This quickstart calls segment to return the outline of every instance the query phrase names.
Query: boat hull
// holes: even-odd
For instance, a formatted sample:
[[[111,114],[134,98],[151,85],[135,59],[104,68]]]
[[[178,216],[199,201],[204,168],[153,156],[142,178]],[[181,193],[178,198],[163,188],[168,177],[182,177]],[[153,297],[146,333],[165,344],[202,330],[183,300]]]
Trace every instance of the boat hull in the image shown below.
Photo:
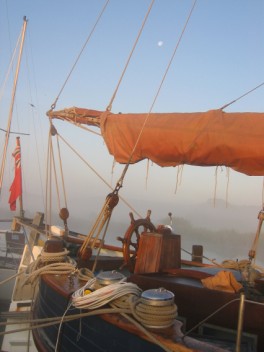
[[[203,287],[200,280],[203,275],[201,272],[197,271],[197,278],[194,271],[189,272],[189,270],[179,269],[173,274],[158,273],[152,274],[135,274],[130,276],[129,281],[133,282],[144,290],[150,289],[152,287],[163,287],[173,292],[175,296],[175,302],[178,308],[178,315],[184,319],[186,331],[188,331],[217,311],[221,307],[227,304],[227,306],[205,321],[201,326],[210,325],[223,330],[228,330],[233,333],[233,339],[235,344],[236,336],[236,331],[238,326],[240,297],[239,294],[207,289]],[[246,300],[243,323],[243,329],[244,337],[249,336],[250,342],[250,349],[245,350],[263,352],[264,350],[264,306],[256,304],[256,302]],[[193,331],[198,331],[198,328]],[[228,303],[234,301],[233,303]]]
[[[44,352],[53,352],[57,343],[59,351],[91,351],[95,352],[99,351],[116,352],[130,351],[145,352],[160,352],[164,350],[161,347],[144,339],[137,335],[129,332],[109,322],[106,317],[93,316],[75,320],[68,323],[63,323],[59,333],[59,324],[50,327],[34,329],[33,331],[34,341],[38,351]],[[66,283],[59,288],[50,281],[48,276],[44,276],[41,280],[39,294],[34,307],[34,318],[42,318],[62,316],[65,312],[69,303],[70,295],[65,295],[66,292],[70,292],[70,286]],[[80,310],[72,309],[67,314],[73,314],[80,313]],[[77,288],[75,283],[71,289]],[[185,351],[191,351],[186,348]]]

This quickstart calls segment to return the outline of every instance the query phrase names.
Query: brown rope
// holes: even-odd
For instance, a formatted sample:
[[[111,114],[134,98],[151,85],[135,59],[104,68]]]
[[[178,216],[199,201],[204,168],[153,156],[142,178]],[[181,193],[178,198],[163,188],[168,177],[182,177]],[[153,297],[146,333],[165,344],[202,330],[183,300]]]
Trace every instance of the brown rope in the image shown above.
[[[96,219],[94,224],[80,249],[81,256],[89,245],[92,250],[99,239],[100,234],[105,226],[106,226],[102,240],[100,242],[99,247],[99,251],[103,243],[102,242],[105,236],[106,231],[108,227],[113,208],[112,205],[112,200],[114,195],[113,193],[107,197],[102,208],[100,213]]]

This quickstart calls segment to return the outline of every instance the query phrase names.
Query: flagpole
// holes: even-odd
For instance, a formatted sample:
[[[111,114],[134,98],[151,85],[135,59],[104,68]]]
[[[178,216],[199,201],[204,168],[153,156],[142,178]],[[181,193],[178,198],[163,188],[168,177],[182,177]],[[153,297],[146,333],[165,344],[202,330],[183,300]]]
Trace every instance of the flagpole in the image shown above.
[[[5,165],[6,161],[6,157],[8,144],[11,126],[12,116],[15,97],[18,78],[19,73],[22,54],[23,50],[25,35],[27,24],[27,20],[25,15],[23,19],[24,21],[22,30],[22,34],[20,47],[18,59],[15,76],[13,85],[12,98],[9,113],[8,123],[6,131],[4,148],[1,166],[0,175],[0,196],[1,194],[3,181]]]

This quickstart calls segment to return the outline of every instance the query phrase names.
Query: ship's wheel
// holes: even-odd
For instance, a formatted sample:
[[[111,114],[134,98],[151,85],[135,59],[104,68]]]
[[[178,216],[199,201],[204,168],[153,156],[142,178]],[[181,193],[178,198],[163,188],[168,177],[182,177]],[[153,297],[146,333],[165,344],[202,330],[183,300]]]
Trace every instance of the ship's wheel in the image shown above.
[[[146,218],[144,218],[135,220],[132,213],[129,214],[131,219],[131,223],[126,232],[124,238],[119,238],[123,244],[123,249],[124,265],[127,266],[130,272],[134,271],[136,261],[138,252],[139,244],[141,233],[146,232],[156,232],[155,226],[150,222],[150,216],[151,212],[149,210]]]

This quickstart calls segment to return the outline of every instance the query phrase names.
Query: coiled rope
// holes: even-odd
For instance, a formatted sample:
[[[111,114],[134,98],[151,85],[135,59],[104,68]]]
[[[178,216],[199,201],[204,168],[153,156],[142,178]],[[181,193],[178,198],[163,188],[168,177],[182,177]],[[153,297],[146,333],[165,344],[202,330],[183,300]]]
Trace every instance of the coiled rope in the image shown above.
[[[23,285],[29,284],[34,285],[36,284],[38,279],[40,275],[49,274],[57,275],[66,274],[70,274],[76,271],[76,262],[71,258],[66,255],[70,252],[68,250],[64,249],[62,252],[48,253],[43,250],[42,251],[35,261],[28,265],[27,269],[25,271],[26,277]]]
[[[147,335],[149,339],[166,351],[172,351],[170,350],[145,328],[152,328],[157,329],[168,327],[172,325],[177,315],[177,306],[173,303],[166,306],[150,306],[146,304],[139,298],[142,291],[136,284],[126,282],[124,278],[116,283],[103,286],[98,283],[96,277],[94,277],[87,282],[83,287],[73,293],[71,305],[68,306],[67,311],[72,306],[79,309],[95,310],[109,304],[113,308],[115,313],[119,313],[129,321],[136,326]],[[91,290],[96,289],[95,292]]]
[[[92,271],[86,268],[79,268],[77,275],[79,279],[79,280],[86,281],[86,282],[91,279],[94,278],[94,275]]]
[[[174,320],[177,316],[177,307],[174,303],[163,305],[152,305],[147,303],[142,299],[140,297],[142,291],[136,284],[125,282],[126,278],[123,279],[115,283],[104,286],[99,285],[95,276],[87,282],[84,286],[72,294],[72,306],[79,309],[89,309],[87,310],[97,309],[109,303],[113,307],[124,309],[130,309],[130,312],[136,320],[146,327],[157,328],[163,328],[171,326]]]
[[[138,286],[132,283],[128,283],[122,280],[117,283],[111,284],[100,288],[94,291],[89,291],[94,289],[96,282],[96,277],[87,282],[82,288],[73,293],[72,298],[72,304],[75,308],[82,309],[88,309],[90,310],[99,308],[123,296],[127,295],[131,295],[140,296],[141,290]],[[86,294],[84,293],[88,291],[91,293]]]
[[[163,306],[155,306],[147,304],[141,299],[132,302],[132,312],[134,317],[141,323],[146,327],[151,328],[166,328],[171,326],[174,320],[177,316],[177,306],[173,303],[169,305]]]

